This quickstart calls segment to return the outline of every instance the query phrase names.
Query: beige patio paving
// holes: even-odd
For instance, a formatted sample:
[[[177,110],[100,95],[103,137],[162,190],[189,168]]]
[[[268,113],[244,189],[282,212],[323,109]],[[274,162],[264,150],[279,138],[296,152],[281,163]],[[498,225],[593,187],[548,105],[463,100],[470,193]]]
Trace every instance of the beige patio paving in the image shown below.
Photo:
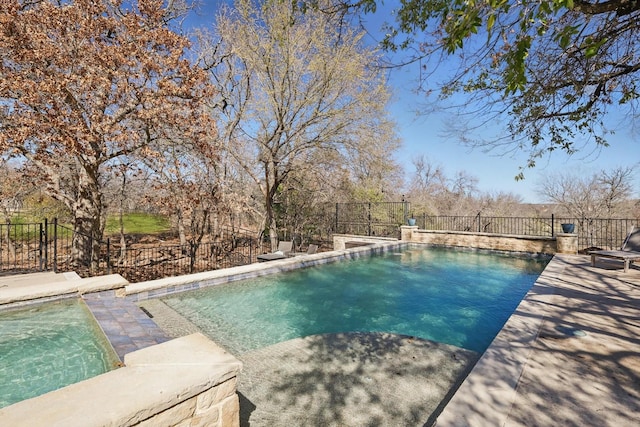
[[[640,426],[640,270],[637,266],[623,274],[621,262],[601,262],[591,268],[588,256],[556,255],[545,271],[438,418],[436,426]]]

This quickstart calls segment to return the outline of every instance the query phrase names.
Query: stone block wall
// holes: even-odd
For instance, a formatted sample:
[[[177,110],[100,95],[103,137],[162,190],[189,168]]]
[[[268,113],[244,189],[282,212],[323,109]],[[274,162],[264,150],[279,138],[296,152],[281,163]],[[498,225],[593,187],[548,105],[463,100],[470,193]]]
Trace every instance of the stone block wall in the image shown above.
[[[333,249],[337,251],[353,248],[353,247],[364,246],[373,244],[382,243],[398,242],[397,238],[378,237],[366,236],[350,235],[346,235],[335,234],[333,237]]]
[[[131,425],[137,427],[153,427],[164,426],[187,427],[239,427],[239,401],[236,391],[236,381],[235,377],[206,390],[191,398],[181,402],[143,421]]]
[[[414,226],[401,226],[402,241],[430,244],[442,246],[463,247],[502,251],[544,254],[567,253],[577,253],[577,235],[565,235],[561,245],[558,238],[549,237],[511,235],[450,231],[421,230]]]
[[[557,243],[557,253],[570,254],[578,254],[578,240],[576,234],[568,234],[562,233],[557,235],[556,241]]]

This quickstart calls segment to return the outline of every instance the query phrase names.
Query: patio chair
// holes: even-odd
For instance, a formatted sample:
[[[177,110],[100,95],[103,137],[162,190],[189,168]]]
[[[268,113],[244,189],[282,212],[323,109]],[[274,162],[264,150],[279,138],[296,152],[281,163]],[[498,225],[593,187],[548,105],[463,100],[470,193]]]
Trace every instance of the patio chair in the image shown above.
[[[293,247],[293,242],[291,241],[280,241],[278,245],[278,248],[276,252],[280,252],[286,256],[290,255],[292,253]]]
[[[591,265],[595,267],[595,261],[597,257],[601,257],[622,260],[624,264],[624,273],[628,272],[630,264],[637,261],[640,261],[640,227],[634,227],[627,236],[620,249],[620,250],[607,251],[605,250],[590,251],[591,259]]]
[[[311,255],[316,253],[318,248],[318,245],[313,244],[309,244],[309,245],[306,252],[299,252],[291,253],[290,256],[294,256]]]
[[[271,261],[286,258],[293,255],[292,249],[293,247],[293,241],[280,241],[278,245],[278,249],[274,252],[260,255],[257,256],[258,261],[262,262],[267,261]]]

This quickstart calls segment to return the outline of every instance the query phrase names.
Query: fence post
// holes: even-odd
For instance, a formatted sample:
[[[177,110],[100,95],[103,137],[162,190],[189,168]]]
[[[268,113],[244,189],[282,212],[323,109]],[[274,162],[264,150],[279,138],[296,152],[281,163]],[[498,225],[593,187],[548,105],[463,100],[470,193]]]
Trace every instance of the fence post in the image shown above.
[[[39,246],[38,250],[39,266],[39,270],[42,271],[43,267],[43,233],[44,233],[43,229],[43,225],[44,224],[40,223],[38,224],[39,228]]]
[[[189,272],[192,273],[193,273],[195,261],[195,257],[196,245],[194,242],[189,242],[190,248],[190,259]]]
[[[552,212],[551,217],[551,237],[555,237],[555,216]]]
[[[49,244],[48,237],[48,226],[49,228],[48,220],[46,217],[44,220],[44,267],[45,271],[48,271],[48,242]]]
[[[368,203],[368,220],[367,222],[368,236],[371,236],[371,203]]]
[[[111,274],[110,257],[110,238],[107,238],[106,247],[107,245],[106,251],[107,249],[106,258],[106,272],[107,274]]]
[[[58,273],[57,262],[57,238],[58,222],[57,218],[53,218],[53,247],[54,251],[53,258],[53,269],[54,273]]]
[[[402,199],[403,211],[403,218],[402,225],[407,224],[407,221],[409,213],[409,209],[403,195]]]
[[[94,260],[93,236],[89,236],[89,244],[90,248],[89,255],[89,261],[88,265],[89,273],[91,276],[93,274]]]

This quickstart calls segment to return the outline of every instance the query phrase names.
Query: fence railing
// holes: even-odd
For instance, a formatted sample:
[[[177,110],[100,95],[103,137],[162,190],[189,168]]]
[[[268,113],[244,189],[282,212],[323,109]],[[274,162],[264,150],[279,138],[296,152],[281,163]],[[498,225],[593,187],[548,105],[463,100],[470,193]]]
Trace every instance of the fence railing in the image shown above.
[[[215,239],[210,239],[197,243],[189,243],[185,245],[134,245],[123,248],[118,244],[111,244],[110,240],[105,245],[101,245],[101,252],[100,257],[108,272],[120,274],[131,282],[135,282],[225,268],[257,262],[257,255],[259,254],[258,241],[255,237],[245,232],[225,230]]]
[[[7,270],[27,271],[36,270],[46,270],[47,266],[43,264],[43,255],[46,251],[48,247],[46,240],[46,226],[42,223],[36,224],[20,224],[20,226],[9,224],[0,224],[0,271]]]
[[[88,260],[78,263],[72,256],[74,230],[54,222],[45,221],[41,223],[19,224],[0,224],[0,274],[36,271],[74,271],[83,276],[118,273],[131,282],[135,282],[229,267],[257,262],[257,255],[270,250],[265,242],[250,231],[223,227],[215,238],[210,238],[197,244],[136,243],[123,246],[119,242],[108,240],[87,247],[96,248],[97,253],[91,253]],[[631,228],[640,224],[636,219],[602,219],[545,217],[434,216],[418,215],[415,220],[420,229],[442,230],[552,237],[561,232],[561,223],[573,223],[578,237],[578,248],[583,254],[590,249],[618,249]],[[322,236],[334,233],[399,237],[400,225],[406,224],[410,206],[408,202],[392,203],[351,203],[335,205],[333,224],[322,224],[316,227],[322,231]],[[318,243],[317,230],[304,239]]]
[[[69,227],[45,220],[41,223],[19,224],[0,224],[0,274],[7,272],[15,273],[37,271],[75,271],[82,276],[89,276],[118,273],[131,282],[137,282],[165,277],[218,269],[257,262],[257,256],[262,250],[261,243],[251,231],[226,228],[221,228],[215,237],[200,242],[183,245],[175,244],[141,243],[122,245],[108,239],[95,245],[89,244],[89,248],[97,248],[97,253],[93,252],[87,255],[87,260],[76,260],[72,255],[74,231]]]
[[[578,235],[578,246],[581,252],[594,248],[611,250],[619,248],[627,235],[632,228],[639,225],[639,221],[634,219],[622,219],[580,218],[558,217],[554,215],[547,217],[485,217],[480,215],[470,216],[429,216],[425,214],[416,217],[416,224],[419,228],[433,230],[461,231],[548,237],[552,237],[562,232],[561,224],[570,223],[575,225],[574,233]]]
[[[335,208],[335,217],[334,226],[335,233],[342,234],[351,234],[371,236],[390,237],[399,237],[400,229],[400,225],[405,224],[407,220],[410,210],[410,202],[380,202],[378,203],[336,203]]]

